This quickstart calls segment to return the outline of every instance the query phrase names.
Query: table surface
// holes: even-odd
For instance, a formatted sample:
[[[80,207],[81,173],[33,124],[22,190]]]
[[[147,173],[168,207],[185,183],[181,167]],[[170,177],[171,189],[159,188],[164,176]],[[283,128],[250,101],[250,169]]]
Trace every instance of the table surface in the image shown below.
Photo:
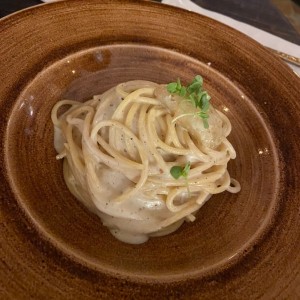
[[[218,12],[249,24],[274,34],[287,40],[300,45],[300,34],[278,8],[273,4],[271,0],[196,0],[192,1],[207,9]],[[3,17],[24,8],[43,3],[38,0],[0,0],[0,17]],[[160,0],[155,1],[160,2]]]

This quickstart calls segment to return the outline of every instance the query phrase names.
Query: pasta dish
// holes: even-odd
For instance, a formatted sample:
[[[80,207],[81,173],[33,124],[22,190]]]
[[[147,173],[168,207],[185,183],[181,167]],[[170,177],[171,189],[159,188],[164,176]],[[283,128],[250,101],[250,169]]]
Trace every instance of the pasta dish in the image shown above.
[[[184,221],[194,222],[197,211],[212,195],[227,191],[236,194],[240,189],[240,185],[235,179],[231,178],[227,170],[227,163],[236,157],[236,152],[227,138],[231,131],[231,123],[225,115],[212,106],[209,95],[203,88],[203,78],[197,75],[191,84],[185,87],[178,81],[164,86],[153,82],[137,80],[122,83],[101,94],[83,103],[71,100],[60,100],[53,108],[51,116],[54,127],[54,145],[58,154],[56,159],[63,159],[63,173],[66,184],[71,193],[89,209],[100,217],[103,223],[116,238],[124,242],[135,244],[146,242],[150,237],[170,234],[179,228]]]

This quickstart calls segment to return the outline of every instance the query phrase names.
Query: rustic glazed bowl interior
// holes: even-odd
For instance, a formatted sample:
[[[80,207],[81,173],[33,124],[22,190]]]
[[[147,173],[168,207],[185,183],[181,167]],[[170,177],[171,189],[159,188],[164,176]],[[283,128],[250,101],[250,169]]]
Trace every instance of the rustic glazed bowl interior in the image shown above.
[[[255,260],[257,248],[266,257],[271,244],[275,241],[273,234],[284,214],[292,220],[292,206],[296,205],[295,195],[289,194],[290,208],[281,209],[287,181],[285,170],[287,161],[294,150],[294,145],[287,149],[280,140],[281,126],[287,127],[294,121],[282,112],[276,101],[279,97],[288,104],[287,112],[294,110],[291,100],[296,98],[296,91],[291,81],[297,84],[297,80],[287,68],[254,42],[230,29],[211,20],[172,8],[163,8],[156,4],[125,1],[70,1],[34,8],[1,22],[13,27],[4,33],[4,38],[23,50],[22,56],[4,55],[4,66],[11,65],[7,73],[10,85],[1,88],[2,128],[4,148],[2,177],[7,200],[2,212],[7,221],[4,232],[8,240],[5,250],[10,262],[15,258],[15,266],[20,265],[18,249],[23,253],[24,274],[16,272],[19,282],[27,273],[32,283],[46,277],[48,282],[35,296],[47,293],[56,294],[54,286],[59,286],[61,296],[65,295],[67,282],[77,290],[87,291],[91,297],[114,295],[154,296],[160,292],[170,296],[179,292],[183,295],[217,295],[225,283],[235,285],[246,280],[247,266],[256,272],[251,278],[263,278],[261,267]],[[116,240],[102,224],[100,219],[85,208],[68,191],[63,179],[61,161],[56,161],[53,143],[53,128],[50,117],[51,109],[56,102],[65,98],[84,101],[121,82],[136,79],[142,79],[165,83],[181,78],[183,82],[189,81],[197,73],[204,77],[206,89],[210,92],[214,106],[225,113],[231,121],[233,129],[229,138],[237,152],[237,159],[229,163],[229,173],[241,183],[242,189],[238,194],[223,193],[212,197],[199,212],[194,223],[186,224],[172,235],[151,239],[143,245],[129,245]],[[3,279],[9,295],[14,295],[8,279]],[[240,289],[246,295],[251,294],[251,287]],[[30,32],[30,39],[23,39],[24,32]],[[201,33],[194,34],[194,27],[201,28]],[[260,289],[267,291],[267,287],[260,281]],[[19,20],[21,25],[12,25],[13,20]],[[204,289],[194,287],[201,281]],[[293,239],[293,229],[287,237]],[[153,284],[157,289],[156,293],[152,291]],[[212,285],[217,287],[213,293]]]
[[[264,230],[274,210],[278,178],[276,167],[277,159],[273,144],[264,123],[256,109],[241,91],[209,66],[177,52],[160,48],[133,44],[121,44],[97,47],[66,56],[45,69],[26,86],[16,102],[10,118],[7,134],[7,160],[10,179],[20,205],[39,228],[42,234],[66,254],[93,268],[137,277],[146,276],[154,280],[169,279],[173,277],[183,278],[188,275],[201,273],[221,267],[243,253]],[[164,83],[170,82],[179,77],[186,81],[191,79],[196,74],[203,74],[215,106],[227,113],[234,128],[231,138],[239,157],[229,165],[232,176],[239,179],[243,187],[239,194],[224,193],[213,197],[203,208],[197,217],[197,222],[187,225],[172,235],[153,239],[145,244],[136,246],[128,245],[116,240],[101,223],[100,219],[90,213],[69,193],[62,176],[62,162],[55,159],[55,151],[53,145],[53,127],[50,117],[52,106],[61,99],[87,100],[93,96],[99,94],[121,82],[136,79],[144,79]],[[255,178],[254,180],[246,184],[246,178]],[[273,174],[265,177],[261,174]]]

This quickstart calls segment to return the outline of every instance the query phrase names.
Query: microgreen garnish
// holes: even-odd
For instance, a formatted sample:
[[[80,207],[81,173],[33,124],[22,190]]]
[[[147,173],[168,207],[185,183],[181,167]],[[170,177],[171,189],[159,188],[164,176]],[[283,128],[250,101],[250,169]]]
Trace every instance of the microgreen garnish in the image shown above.
[[[190,162],[188,162],[184,167],[178,166],[173,166],[170,170],[170,174],[171,174],[173,178],[178,179],[181,177],[183,177],[185,180],[188,193],[189,197],[190,196],[190,192],[188,182],[188,177],[191,166]]]
[[[189,171],[190,171],[190,162],[188,162],[184,167],[178,166],[173,166],[170,170],[171,175],[176,179],[179,179],[181,176],[187,179]]]
[[[180,118],[184,116],[191,115],[196,115],[203,119],[204,128],[210,127],[207,120],[209,116],[208,113],[210,103],[209,102],[211,98],[207,92],[207,91],[203,90],[203,78],[199,75],[197,75],[190,84],[186,87],[181,84],[180,79],[177,80],[177,82],[168,83],[167,88],[168,92],[172,94],[177,94],[184,98],[188,100],[193,104],[195,108],[201,109],[195,113],[190,113],[182,114],[175,118],[173,122]]]

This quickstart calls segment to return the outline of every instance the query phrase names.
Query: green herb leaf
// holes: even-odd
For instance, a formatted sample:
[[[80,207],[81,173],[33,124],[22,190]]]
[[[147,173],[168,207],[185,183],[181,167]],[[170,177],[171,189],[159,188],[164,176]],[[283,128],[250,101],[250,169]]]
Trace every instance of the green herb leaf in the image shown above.
[[[191,165],[189,161],[184,167],[178,166],[173,166],[170,170],[170,174],[171,174],[173,178],[178,179],[182,176],[183,177],[186,179],[187,179],[190,169]]]
[[[206,112],[200,111],[198,114],[198,116],[202,118],[203,119],[208,119],[208,114]]]
[[[167,85],[167,90],[172,94],[177,94],[189,100],[193,104],[195,108],[199,108],[201,112],[194,113],[203,119],[204,129],[209,127],[208,120],[207,122],[208,116],[207,111],[209,110],[210,102],[211,97],[208,95],[207,91],[203,90],[203,79],[200,75],[196,75],[192,82],[186,87],[181,85],[180,79],[177,79],[177,82],[172,82]]]
[[[200,82],[197,81],[188,86],[188,92],[191,93],[197,93],[200,89],[201,91],[202,86]]]
[[[189,186],[188,181],[188,177],[191,166],[190,162],[188,162],[184,167],[178,166],[173,166],[170,170],[170,174],[171,174],[173,178],[178,179],[182,176],[185,180],[186,185],[188,194],[188,198],[191,195]]]
[[[182,171],[183,171],[182,167],[178,166],[173,166],[170,170],[170,172],[173,178],[178,179],[182,176]]]
[[[189,161],[185,166],[183,170],[182,171],[182,176],[187,179],[190,169],[191,165]]]
[[[176,93],[177,89],[177,83],[175,82],[171,82],[173,83],[169,83],[167,86],[167,88],[168,92],[172,93]]]
[[[205,112],[209,109],[209,105],[210,105],[209,101],[211,97],[206,93],[208,92],[203,92],[205,93],[202,93],[200,100],[200,106],[201,110]]]
[[[198,75],[196,75],[193,81],[194,82],[200,82],[202,87],[203,84],[203,80],[202,76]]]
[[[187,92],[186,87],[182,87],[179,93],[180,96],[184,97],[185,96]]]

